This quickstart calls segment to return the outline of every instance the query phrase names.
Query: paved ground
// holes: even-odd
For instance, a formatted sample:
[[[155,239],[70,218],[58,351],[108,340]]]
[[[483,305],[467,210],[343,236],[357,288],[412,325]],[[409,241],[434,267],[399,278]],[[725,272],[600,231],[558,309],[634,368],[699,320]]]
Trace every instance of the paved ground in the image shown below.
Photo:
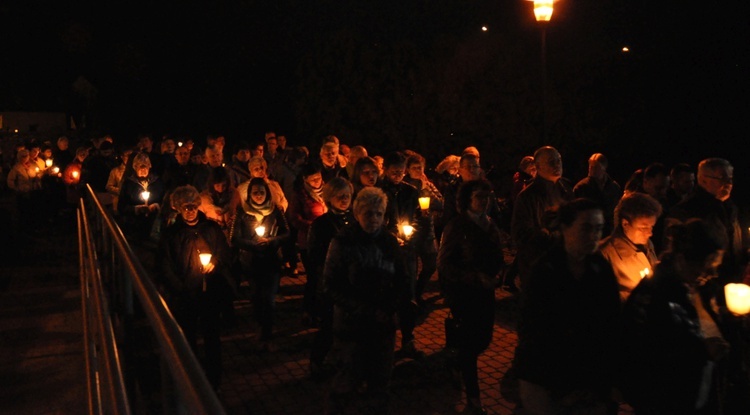
[[[0,253],[0,414],[78,414],[85,412],[84,364],[82,347],[75,227],[58,227],[4,244]],[[297,278],[283,277],[277,305],[277,352],[260,352],[256,350],[256,329],[252,321],[249,301],[243,298],[235,303],[240,323],[223,335],[225,370],[220,398],[229,414],[322,414],[325,384],[310,379],[308,369],[308,352],[315,330],[303,326],[300,321],[304,275]],[[445,368],[443,320],[447,313],[434,281],[427,287],[429,304],[415,333],[419,348],[428,354],[422,361],[403,360],[396,364],[392,385],[394,414],[454,414],[464,410],[462,392],[453,387]],[[514,329],[515,299],[508,293],[498,289],[494,340],[490,348],[479,358],[481,398],[491,414],[512,414],[515,406],[511,393],[501,393],[501,381],[510,364],[517,339]],[[0,231],[6,236],[14,230],[12,206],[6,194],[0,200]],[[362,413],[360,408],[352,404],[347,410],[353,414]],[[624,407],[621,414],[631,413]]]
[[[304,278],[283,277],[279,298],[277,339],[280,349],[274,353],[255,351],[256,337],[252,327],[248,302],[238,301],[237,306],[241,322],[239,326],[224,337],[225,373],[221,397],[229,414],[309,414],[322,413],[325,384],[310,379],[308,369],[308,351],[315,331],[300,325],[302,292]],[[415,333],[419,348],[427,353],[426,359],[418,361],[407,359],[397,362],[392,385],[394,414],[459,414],[464,405],[462,393],[452,386],[447,372],[444,368],[444,319],[448,311],[432,286],[428,286],[429,307]],[[500,381],[509,366],[517,339],[512,326],[516,300],[506,292],[498,290],[497,320],[493,344],[479,359],[480,383],[483,402],[493,414],[511,414],[515,405],[500,394]],[[349,410],[353,413],[359,413],[361,409],[352,404]]]

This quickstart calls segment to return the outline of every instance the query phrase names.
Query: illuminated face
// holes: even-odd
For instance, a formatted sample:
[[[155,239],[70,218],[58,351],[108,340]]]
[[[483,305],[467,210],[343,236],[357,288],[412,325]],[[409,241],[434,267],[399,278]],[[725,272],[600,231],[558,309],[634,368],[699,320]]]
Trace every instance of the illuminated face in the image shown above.
[[[407,172],[408,170],[409,177],[416,180],[422,178],[424,174],[424,166],[420,163],[414,163],[409,166]]]
[[[307,183],[311,188],[316,189],[320,188],[322,186],[323,182],[321,173],[318,172],[304,178],[305,183]]]
[[[539,176],[546,180],[555,182],[561,178],[563,173],[563,168],[561,156],[555,149],[549,149],[543,152],[535,159],[535,163],[537,170],[537,176]]]
[[[266,176],[266,169],[263,165],[262,163],[255,163],[257,164],[253,164],[250,168],[250,171],[251,177],[256,178],[256,177],[261,178],[265,178]]]
[[[477,190],[472,192],[470,201],[469,210],[470,211],[475,214],[484,214],[487,210],[489,205],[490,197],[490,192],[485,190]]]
[[[328,167],[334,166],[336,164],[338,157],[338,147],[332,147],[330,148],[326,148],[322,149],[320,154],[322,163]]]
[[[225,182],[222,182],[218,183],[214,183],[213,186],[214,191],[218,193],[222,193],[225,191],[226,187],[226,183]]]
[[[281,135],[280,134],[277,138],[277,143],[279,148],[284,149],[286,148],[287,141],[285,136]]]
[[[253,185],[251,189],[251,193],[250,194],[252,202],[257,205],[262,205],[266,200],[266,196],[267,196],[265,187],[260,185]]]
[[[40,152],[40,148],[36,147],[32,147],[30,150],[30,156],[33,160],[34,159],[38,157]]]
[[[352,195],[352,191],[348,188],[340,191],[331,197],[330,204],[334,210],[343,211],[349,209],[351,203]]]
[[[269,138],[266,143],[268,150],[270,154],[275,154],[277,150],[279,145],[278,144],[277,139],[273,138]]]
[[[655,216],[647,216],[645,217],[638,217],[629,222],[627,219],[622,219],[622,228],[625,235],[632,243],[639,245],[646,245],[653,233],[653,229],[656,223],[657,219]]]
[[[212,167],[218,167],[222,165],[223,160],[223,156],[222,152],[215,149],[209,149],[206,149],[205,154],[207,158],[208,164]]]
[[[471,158],[466,158],[460,163],[458,172],[464,182],[481,178],[481,167],[478,159]]]
[[[134,169],[138,178],[144,178],[148,177],[149,172],[150,168],[146,165],[141,164],[143,165],[134,166]]]
[[[252,149],[251,148],[251,153],[252,157],[263,157],[264,153],[264,150],[263,145],[259,145]]]
[[[658,200],[665,200],[667,191],[669,187],[669,177],[665,174],[658,174],[655,176],[650,178],[648,177],[644,177],[643,182],[643,188],[645,192],[654,198]]]
[[[162,147],[161,148],[163,153],[172,154],[174,154],[176,147],[175,141],[171,139],[167,139],[162,143]]]
[[[711,194],[717,199],[721,201],[726,201],[731,196],[731,192],[733,188],[733,167],[721,167],[713,170],[709,170],[706,174],[699,175],[699,183],[707,192]]]
[[[175,157],[177,161],[180,165],[185,165],[189,162],[190,158],[190,152],[187,148],[183,146],[175,150]]]
[[[367,206],[359,208],[355,214],[355,218],[364,231],[370,234],[377,233],[381,228],[384,222],[385,208],[380,206]]]
[[[180,215],[185,222],[189,224],[197,222],[198,216],[198,212],[199,204],[193,203],[188,203],[182,205],[179,210]]]
[[[403,178],[404,178],[406,169],[404,165],[390,165],[384,172],[384,176],[390,181],[394,184],[398,184],[402,182]]]
[[[42,155],[45,159],[49,159],[52,158],[53,154],[51,149],[46,149],[42,154]]]
[[[691,172],[683,172],[678,174],[673,178],[672,183],[672,187],[678,194],[683,195],[690,193],[693,189],[695,184],[695,174]]]
[[[249,160],[251,156],[251,152],[247,149],[239,149],[236,155],[236,159],[240,162],[243,163],[247,163]]]
[[[367,165],[361,170],[360,177],[360,182],[363,186],[368,187],[375,186],[377,182],[379,171],[376,166]]]
[[[604,219],[602,211],[598,209],[587,210],[579,213],[574,222],[568,226],[564,225],[561,227],[565,249],[568,254],[574,257],[581,257],[596,252],[602,233],[604,226]]]

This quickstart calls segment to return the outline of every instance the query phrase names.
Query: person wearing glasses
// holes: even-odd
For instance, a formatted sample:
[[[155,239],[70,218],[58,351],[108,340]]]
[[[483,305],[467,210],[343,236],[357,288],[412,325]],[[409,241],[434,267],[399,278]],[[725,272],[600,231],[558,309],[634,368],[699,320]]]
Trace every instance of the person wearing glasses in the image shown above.
[[[723,255],[723,260],[718,272],[720,281],[724,283],[739,282],[742,277],[742,269],[747,260],[745,252],[745,244],[738,218],[738,208],[732,200],[731,195],[733,188],[733,175],[734,169],[730,161],[720,158],[708,158],[700,162],[698,166],[697,185],[687,198],[673,207],[668,214],[667,221],[668,226],[674,223],[684,222],[691,218],[699,218],[705,221],[713,228],[727,236],[728,246]]]
[[[632,291],[642,279],[652,276],[654,268],[658,261],[651,238],[654,227],[662,211],[662,207],[658,201],[645,193],[636,192],[623,197],[614,209],[615,226],[611,235],[603,240],[599,247],[599,251],[611,265],[618,282],[621,302],[625,302]]]

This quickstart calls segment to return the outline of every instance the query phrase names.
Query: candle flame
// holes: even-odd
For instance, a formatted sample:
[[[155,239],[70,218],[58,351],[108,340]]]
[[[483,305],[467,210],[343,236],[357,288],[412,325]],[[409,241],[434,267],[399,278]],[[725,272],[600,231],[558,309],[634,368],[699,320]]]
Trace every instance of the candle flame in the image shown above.
[[[725,286],[725,295],[727,307],[731,312],[737,315],[744,315],[750,313],[750,286],[743,284],[730,283]]]
[[[266,229],[265,226],[259,226],[255,228],[255,230],[256,234],[260,237],[263,237],[265,234]]]
[[[402,225],[402,230],[404,234],[407,238],[410,237],[414,230],[413,226],[406,224],[404,225]]]
[[[208,253],[200,253],[199,255],[200,261],[203,266],[207,266],[210,262],[212,258],[212,254]]]
[[[141,194],[141,198],[146,202],[147,202],[150,196],[150,192],[146,191],[143,191]]]

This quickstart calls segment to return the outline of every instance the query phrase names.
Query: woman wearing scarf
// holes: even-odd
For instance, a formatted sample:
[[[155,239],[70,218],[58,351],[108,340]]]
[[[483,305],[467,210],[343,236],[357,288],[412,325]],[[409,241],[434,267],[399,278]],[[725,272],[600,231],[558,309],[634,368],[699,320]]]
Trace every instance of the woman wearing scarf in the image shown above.
[[[278,290],[282,261],[280,246],[289,234],[289,229],[284,215],[273,202],[267,183],[261,178],[252,178],[249,183],[247,192],[240,195],[243,200],[237,214],[231,234],[231,240],[234,246],[239,248],[239,258],[244,274],[251,274],[256,286],[253,301],[255,318],[261,327],[260,350],[274,351],[278,348],[272,343],[275,297]]]
[[[147,241],[154,225],[154,221],[159,218],[160,204],[165,196],[165,189],[160,178],[151,172],[151,162],[147,154],[140,152],[134,156],[132,164],[133,172],[124,179],[118,202],[117,211],[119,212],[125,234],[131,242],[143,242]]]
[[[315,296],[317,284],[314,272],[310,272],[313,267],[310,261],[308,247],[308,233],[313,220],[327,212],[327,208],[322,196],[323,188],[323,183],[320,163],[309,163],[302,168],[297,185],[296,191],[288,211],[288,217],[293,227],[297,228],[297,243],[307,278],[305,287],[302,323],[310,325],[313,321],[315,306]]]

